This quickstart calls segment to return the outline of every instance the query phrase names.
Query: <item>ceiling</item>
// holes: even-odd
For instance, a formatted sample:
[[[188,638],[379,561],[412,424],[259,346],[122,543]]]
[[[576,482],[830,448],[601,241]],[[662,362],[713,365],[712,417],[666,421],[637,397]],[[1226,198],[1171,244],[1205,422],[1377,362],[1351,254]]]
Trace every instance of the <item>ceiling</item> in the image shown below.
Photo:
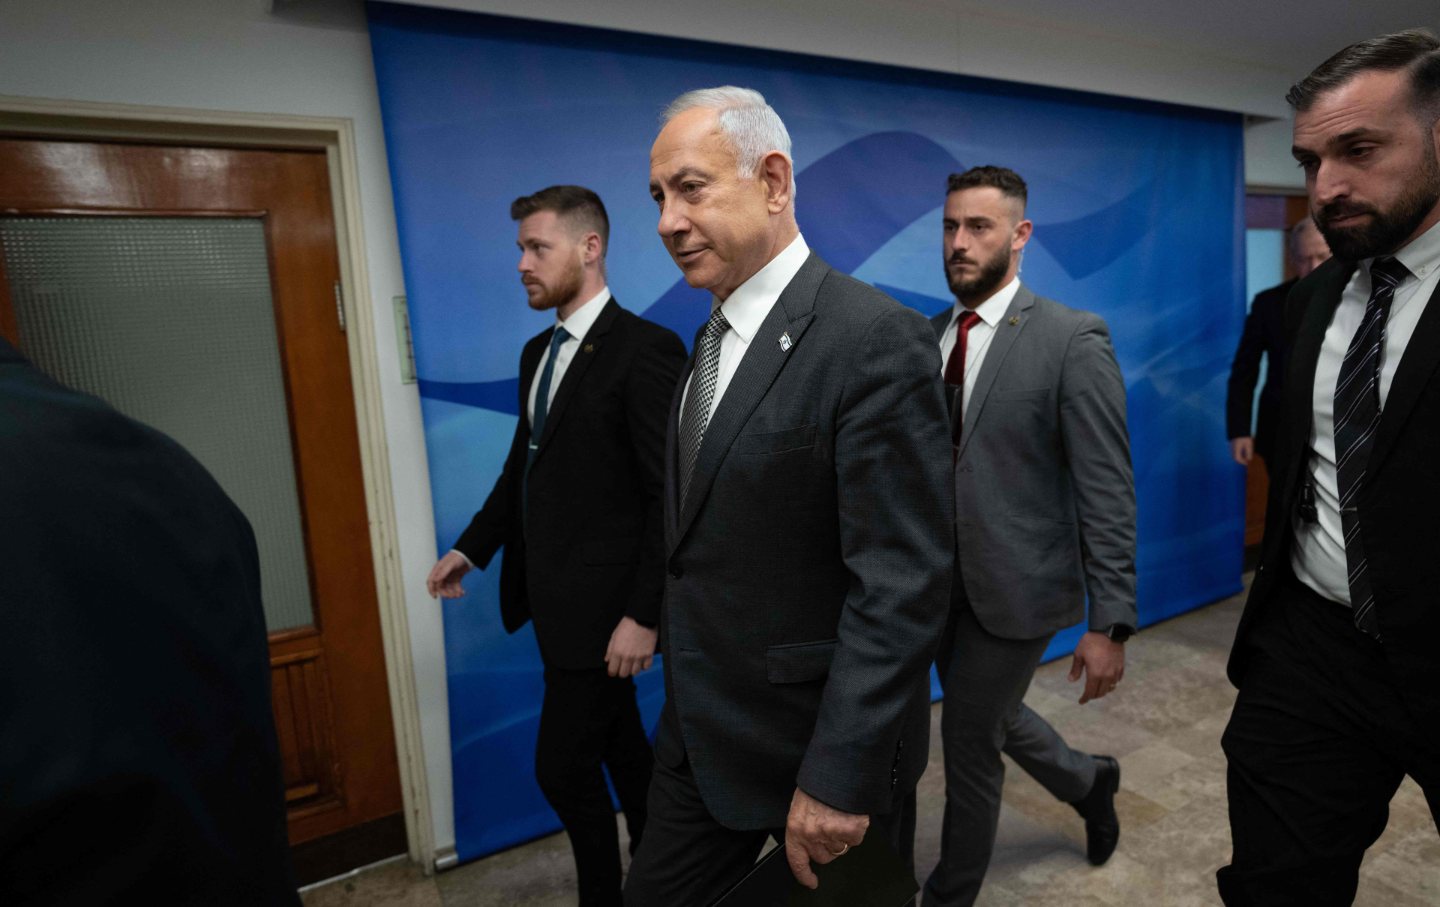
[[[1271,118],[1287,117],[1283,96],[1289,85],[1339,48],[1361,38],[1420,24],[1440,31],[1440,3],[1435,0],[1269,0],[1148,0],[1016,0],[1003,4],[942,0],[723,0],[690,3],[659,0],[401,0],[412,3],[744,45],[1034,83],[1227,110]]]

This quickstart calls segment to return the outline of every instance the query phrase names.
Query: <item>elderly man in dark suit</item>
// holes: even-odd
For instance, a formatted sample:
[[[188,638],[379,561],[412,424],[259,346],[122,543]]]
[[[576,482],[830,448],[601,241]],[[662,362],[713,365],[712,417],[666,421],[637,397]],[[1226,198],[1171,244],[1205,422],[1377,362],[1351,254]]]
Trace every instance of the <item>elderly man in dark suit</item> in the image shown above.
[[[248,522],[203,467],[170,438],[46,377],[0,338],[0,668],[0,903],[12,907],[67,904],[297,905],[299,901],[290,870],[280,760],[271,708],[269,664],[256,543]]]
[[[1307,217],[1290,228],[1287,238],[1287,250],[1295,277],[1257,294],[1252,302],[1232,364],[1227,390],[1226,421],[1232,457],[1239,465],[1248,466],[1253,456],[1257,454],[1268,464],[1272,454],[1282,400],[1283,379],[1288,363],[1289,336],[1286,330],[1285,305],[1290,292],[1297,282],[1330,257],[1329,249],[1312,220]],[[1258,418],[1252,419],[1255,388],[1262,358],[1268,358],[1267,376],[1259,399]]]
[[[1355,896],[1363,853],[1386,829],[1389,801],[1407,773],[1421,785],[1436,821],[1440,821],[1440,500],[1440,41],[1429,31],[1412,30],[1359,42],[1340,51],[1291,88],[1287,99],[1295,111],[1293,152],[1305,172],[1311,212],[1335,257],[1296,285],[1289,308],[1299,318],[1286,382],[1284,414],[1272,471],[1264,548],[1231,654],[1229,674],[1240,690],[1222,742],[1227,758],[1233,858],[1217,875],[1227,905],[1349,904]]]
[[[605,262],[609,221],[599,196],[581,186],[554,186],[516,200],[510,214],[518,221],[519,271],[532,309],[556,311],[557,323],[526,343],[520,358],[520,417],[504,468],[483,508],[429,576],[429,592],[451,598],[463,595],[460,579],[474,565],[484,567],[503,544],[500,610],[510,633],[532,619],[546,673],[535,760],[536,779],[569,835],[577,866],[580,907],[618,904],[622,895],[618,832],[604,770],[608,769],[626,818],[633,852],[644,832],[652,756],[638,712],[633,676],[652,665],[663,580],[662,485],[665,412],[685,354],[676,334],[621,309],[607,288]]]
[[[835,272],[807,248],[796,226],[789,137],[777,114],[756,91],[727,87],[687,93],[671,104],[651,151],[650,189],[659,209],[659,233],[689,284],[710,290],[715,300],[671,410],[667,455],[666,592],[662,628],[668,698],[657,733],[655,778],[650,795],[650,828],[633,863],[626,893],[627,905],[706,904],[746,873],[770,833],[784,839],[791,870],[808,887],[818,884],[810,864],[834,861],[865,837],[876,837],[906,855],[913,844],[913,789],[927,761],[929,668],[949,597],[953,505],[945,489],[950,455],[936,349],[925,319],[864,284]]]
[[[955,444],[953,485],[957,512],[956,574],[949,625],[937,658],[945,699],[941,726],[945,752],[946,794],[940,861],[925,885],[926,907],[969,906],[980,892],[996,833],[1004,774],[1002,749],[1060,800],[1071,803],[1086,821],[1088,858],[1097,865],[1108,861],[1120,832],[1113,802],[1120,771],[1115,759],[1076,751],[1021,700],[1054,633],[1087,616],[1088,628],[1076,648],[1069,679],[1085,678],[1080,704],[1108,695],[1124,675],[1124,643],[1136,626],[1135,548],[1136,516],[1123,380],[1102,318],[1035,295],[1019,279],[1020,259],[1033,227],[1025,215],[1028,188],[1018,173],[988,165],[950,176],[944,209],[942,255],[955,306],[931,320],[944,357]]]

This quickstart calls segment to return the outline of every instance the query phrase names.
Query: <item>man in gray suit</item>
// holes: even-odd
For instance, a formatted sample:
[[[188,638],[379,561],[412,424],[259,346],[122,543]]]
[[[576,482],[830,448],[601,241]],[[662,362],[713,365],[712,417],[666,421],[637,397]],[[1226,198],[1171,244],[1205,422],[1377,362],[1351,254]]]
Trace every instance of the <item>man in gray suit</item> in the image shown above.
[[[791,869],[802,884],[817,886],[811,863],[827,864],[864,839],[879,839],[909,857],[914,829],[914,787],[927,762],[929,714],[928,668],[945,621],[952,567],[953,500],[935,491],[946,486],[951,457],[936,346],[925,319],[866,285],[834,271],[807,248],[796,224],[789,136],[778,116],[755,91],[729,87],[686,93],[670,105],[651,153],[651,192],[659,207],[659,233],[689,284],[712,292],[712,306],[671,407],[666,469],[666,584],[660,631],[668,699],[659,723],[647,829],[626,883],[628,905],[708,904],[749,871],[769,834],[783,840]]]
[[[1123,677],[1124,643],[1136,626],[1135,571],[1135,509],[1122,380],[1103,319],[1035,295],[1018,280],[1020,255],[1033,230],[1025,215],[1026,183],[1004,167],[979,167],[950,177],[944,212],[944,262],[956,306],[931,320],[942,350],[953,424],[957,552],[950,620],[937,660],[945,696],[942,721],[947,786],[940,860],[925,886],[925,907],[968,905],[976,899],[993,849],[1003,781],[1002,749],[1060,800],[1070,802],[1086,820],[1088,858],[1097,866],[1109,859],[1120,831],[1113,805],[1120,770],[1114,758],[1077,752],[1021,701],[1052,635],[1083,618],[1089,594],[1089,628],[1076,647],[1069,679],[1086,678],[1080,704],[1109,694]]]

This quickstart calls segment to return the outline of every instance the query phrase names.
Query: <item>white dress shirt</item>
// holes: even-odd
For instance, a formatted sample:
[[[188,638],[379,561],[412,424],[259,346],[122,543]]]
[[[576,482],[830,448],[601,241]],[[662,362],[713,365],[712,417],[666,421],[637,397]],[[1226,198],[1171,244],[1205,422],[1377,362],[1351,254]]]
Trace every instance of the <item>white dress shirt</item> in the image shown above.
[[[759,271],[733,291],[723,303],[712,299],[712,313],[717,306],[722,309],[731,328],[721,336],[717,381],[706,422],[712,417],[752,341],[781,294],[793,279],[811,252],[803,237],[798,235],[789,245]],[[680,413],[688,399],[688,381]],[[761,339],[766,342],[779,343],[778,337]]]
[[[969,402],[976,379],[999,322],[1013,301],[1020,286],[1018,275],[992,296],[974,309],[980,320],[971,326],[967,340],[961,412],[968,411]],[[950,321],[941,337],[941,373],[943,378],[946,364],[957,342],[959,318],[968,310],[957,300],[954,306]]]
[[[573,359],[585,336],[612,295],[607,285],[599,293],[583,304],[565,320],[557,322],[557,327],[563,327],[570,335],[559,347],[556,353],[555,365],[547,397],[547,410],[552,403],[568,366]],[[539,384],[550,355],[548,344],[533,376],[528,396],[527,419],[532,426]],[[532,437],[531,445],[540,440]]]
[[[1317,523],[1307,523],[1296,516],[1291,561],[1295,576],[1323,597],[1349,606],[1350,600],[1347,565],[1339,504],[1334,433],[1334,396],[1343,358],[1363,318],[1371,290],[1370,260],[1364,260],[1344,290],[1322,344],[1314,375],[1312,430],[1309,463],[1318,515]],[[1393,256],[1410,271],[1396,289],[1384,329],[1384,346],[1381,356],[1379,394],[1382,411],[1399,364],[1424,309],[1440,283],[1440,226],[1434,226]]]

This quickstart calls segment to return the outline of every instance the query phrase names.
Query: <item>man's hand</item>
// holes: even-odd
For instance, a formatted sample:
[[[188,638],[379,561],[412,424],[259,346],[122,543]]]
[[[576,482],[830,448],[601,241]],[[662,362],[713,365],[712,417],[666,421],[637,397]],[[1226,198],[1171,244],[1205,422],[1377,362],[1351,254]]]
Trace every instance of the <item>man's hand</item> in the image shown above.
[[[1068,678],[1071,682],[1078,681],[1084,672],[1087,676],[1079,703],[1084,704],[1093,699],[1098,699],[1113,691],[1123,677],[1124,669],[1124,645],[1113,641],[1104,634],[1096,631],[1089,631],[1083,635],[1075,650]]]
[[[795,878],[808,889],[818,888],[818,880],[810,865],[812,861],[822,866],[839,857],[849,847],[859,845],[863,839],[870,822],[868,815],[851,814],[833,808],[815,799],[797,788],[793,796],[785,833],[786,856]]]
[[[625,678],[633,676],[651,667],[657,639],[657,631],[642,626],[633,619],[627,616],[621,619],[613,632],[606,650],[605,659],[609,676]]]
[[[427,589],[431,597],[452,599],[461,597],[464,593],[460,580],[471,568],[469,562],[457,552],[452,550],[446,553],[432,569],[427,579]]]
[[[1254,452],[1253,437],[1246,436],[1234,438],[1230,440],[1231,455],[1235,462],[1243,466],[1248,466],[1253,458]]]

